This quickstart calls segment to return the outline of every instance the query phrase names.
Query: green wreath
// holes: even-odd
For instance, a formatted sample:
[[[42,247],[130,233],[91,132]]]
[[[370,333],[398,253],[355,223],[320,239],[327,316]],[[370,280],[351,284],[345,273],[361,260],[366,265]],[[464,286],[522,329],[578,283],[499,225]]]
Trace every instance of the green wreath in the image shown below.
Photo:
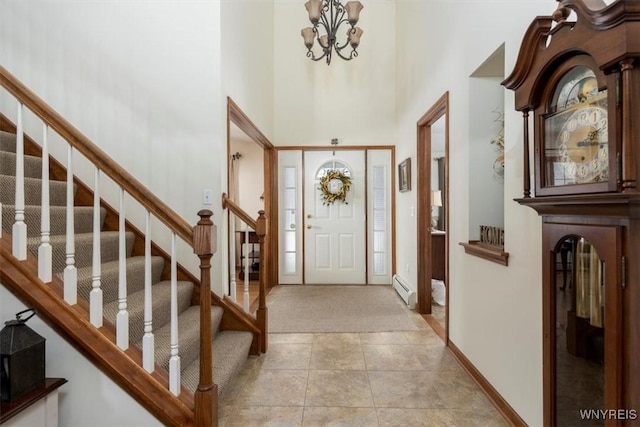
[[[327,170],[326,175],[320,179],[320,185],[318,188],[322,193],[323,206],[332,204],[336,201],[341,201],[347,205],[346,197],[351,185],[351,178],[338,170]]]

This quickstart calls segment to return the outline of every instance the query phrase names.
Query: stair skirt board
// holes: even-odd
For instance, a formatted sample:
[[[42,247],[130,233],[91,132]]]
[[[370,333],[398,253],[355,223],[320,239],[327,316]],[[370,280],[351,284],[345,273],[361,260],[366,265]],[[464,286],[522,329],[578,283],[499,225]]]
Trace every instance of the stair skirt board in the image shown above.
[[[219,331],[224,311],[221,307],[212,306],[212,348],[214,356],[214,380],[218,385],[219,395],[223,394],[232,380],[247,359],[254,336],[252,332],[236,331]],[[179,353],[182,369],[182,385],[193,393],[197,389],[199,378],[199,350],[200,340],[198,324],[200,319],[200,306],[191,306],[194,287],[192,282],[178,281],[178,319]],[[166,263],[163,257],[151,256],[152,316],[156,363],[168,370],[171,353],[171,283],[160,279]],[[129,315],[130,341],[140,346],[144,331],[144,304],[145,256],[131,256],[135,237],[130,231],[126,235],[126,264],[127,308]],[[88,300],[93,284],[93,206],[74,206],[75,254],[79,296]],[[105,318],[115,324],[119,306],[119,231],[100,231],[101,259],[101,287],[103,294]],[[28,249],[37,258],[41,231],[41,158],[34,156],[24,156],[25,184],[25,218],[28,236]],[[50,181],[50,238],[53,254],[53,271],[60,279],[66,264],[66,181]],[[15,219],[15,135],[0,130],[0,202],[2,206],[2,228],[10,233]],[[104,224],[107,211],[101,207],[100,224]]]

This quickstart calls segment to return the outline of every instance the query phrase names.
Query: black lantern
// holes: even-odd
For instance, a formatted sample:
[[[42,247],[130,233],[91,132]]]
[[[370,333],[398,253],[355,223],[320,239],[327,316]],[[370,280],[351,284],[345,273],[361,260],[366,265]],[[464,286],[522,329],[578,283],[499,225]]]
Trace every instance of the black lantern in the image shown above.
[[[2,402],[10,402],[43,384],[45,380],[45,339],[30,328],[25,324],[36,312],[32,309],[28,309],[16,314],[16,320],[7,321],[4,328],[0,332],[0,393]],[[28,312],[32,313],[26,318],[21,317]]]

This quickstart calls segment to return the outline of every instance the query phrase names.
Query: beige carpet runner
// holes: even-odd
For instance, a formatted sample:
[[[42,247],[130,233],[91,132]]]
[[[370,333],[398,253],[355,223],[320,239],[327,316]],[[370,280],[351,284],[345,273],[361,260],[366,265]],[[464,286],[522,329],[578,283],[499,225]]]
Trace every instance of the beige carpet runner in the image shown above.
[[[391,286],[305,285],[279,285],[270,292],[268,303],[270,321],[269,326],[271,333],[354,332],[410,331],[418,329],[412,318],[414,314],[403,302]]]

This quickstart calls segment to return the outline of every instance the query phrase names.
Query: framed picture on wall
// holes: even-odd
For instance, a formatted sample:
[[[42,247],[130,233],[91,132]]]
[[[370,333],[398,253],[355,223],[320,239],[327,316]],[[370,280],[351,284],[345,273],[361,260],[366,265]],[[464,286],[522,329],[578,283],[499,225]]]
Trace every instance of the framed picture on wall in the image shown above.
[[[399,164],[398,169],[398,173],[399,191],[402,192],[411,191],[411,159],[407,158]]]

